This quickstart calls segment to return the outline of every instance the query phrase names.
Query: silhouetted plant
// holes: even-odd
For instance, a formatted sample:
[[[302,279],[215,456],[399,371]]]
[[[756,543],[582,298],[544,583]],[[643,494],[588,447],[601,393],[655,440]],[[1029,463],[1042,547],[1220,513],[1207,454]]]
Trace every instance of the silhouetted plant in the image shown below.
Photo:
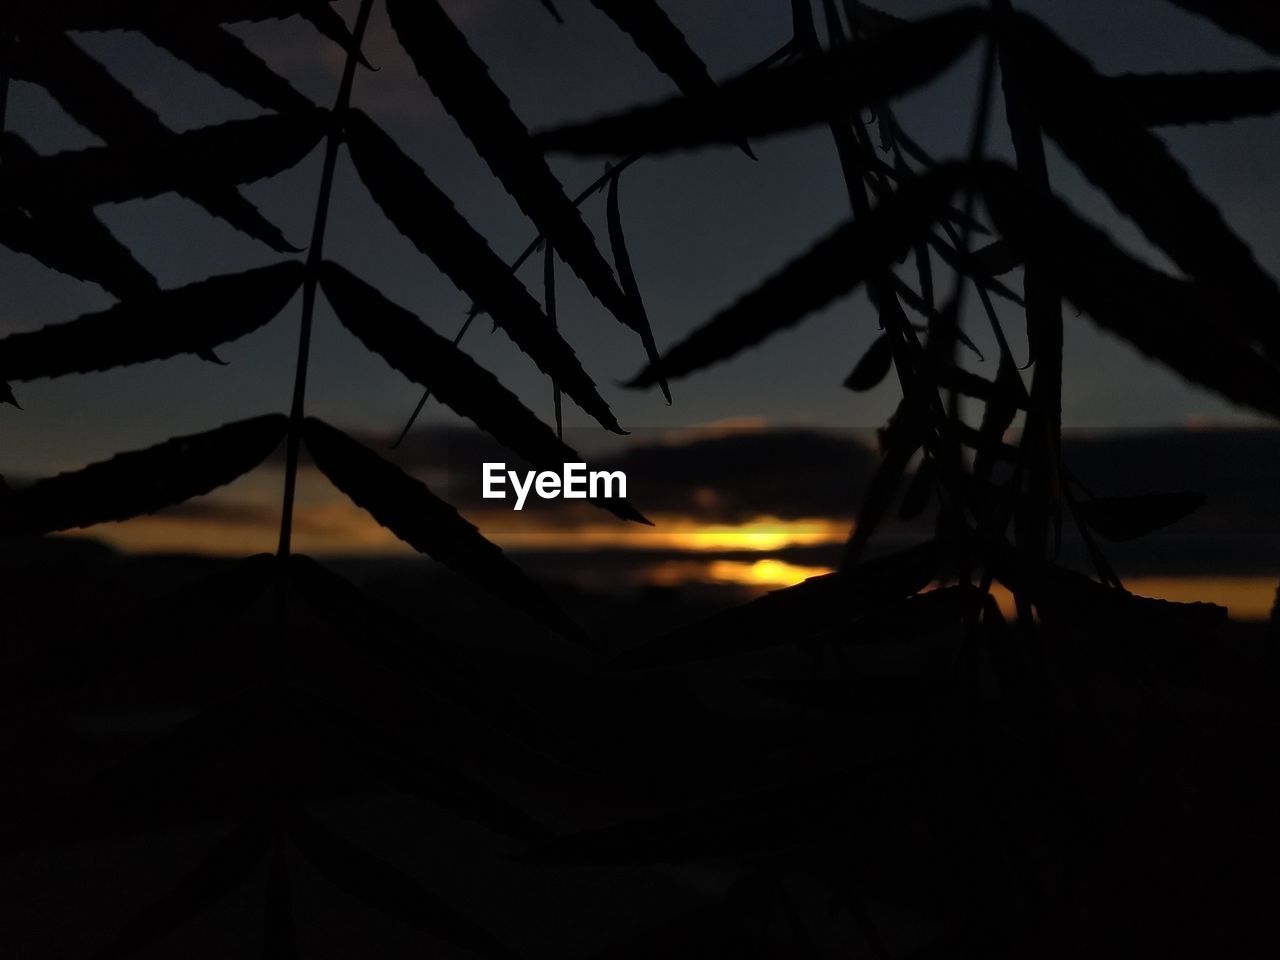
[[[883,330],[845,383],[853,391],[869,390],[896,371],[904,399],[881,433],[883,461],[865,496],[840,569],[624,653],[618,666],[666,669],[796,645],[814,657],[813,681],[761,690],[784,700],[866,716],[880,700],[867,680],[841,662],[854,648],[959,634],[963,639],[938,669],[955,669],[969,705],[957,749],[968,732],[978,791],[987,783],[986,715],[1005,708],[1049,743],[1055,736],[1040,715],[1105,663],[1142,689],[1142,637],[1186,635],[1226,619],[1222,608],[1147,600],[1126,592],[1096,541],[1133,539],[1172,524],[1203,504],[1198,493],[1158,493],[1128,498],[1094,497],[1072,474],[1061,454],[1063,300],[1176,373],[1242,406],[1280,417],[1280,289],[1150,128],[1271,114],[1280,108],[1275,71],[1104,76],[1042,23],[1003,0],[907,22],[854,0],[822,0],[828,47],[819,42],[809,0],[793,0],[794,34],[785,64],[704,91],[541,132],[535,141],[549,150],[585,156],[649,154],[734,143],[825,124],[834,139],[854,215],[649,364],[630,383],[641,388],[687,376],[761,343],[864,285]],[[857,860],[872,837],[856,831],[862,773],[851,770],[750,793],[728,783],[723,795],[655,820],[630,822],[562,840],[540,855],[547,862],[643,864],[713,861],[772,878],[796,873],[829,884],[834,902],[848,907],[872,955],[890,955],[865,913]],[[898,124],[889,101],[934,79],[979,43],[983,48],[968,156],[939,162]],[[1183,274],[1175,277],[1138,260],[1054,195],[1044,154],[1046,136]],[[1280,20],[1270,4],[1175,2],[1276,52]],[[896,555],[864,560],[865,547],[886,517],[916,515],[935,507],[936,538]],[[976,349],[961,326],[966,289],[976,291],[999,349],[994,379],[976,375],[959,362],[959,348]],[[994,299],[1024,307],[1031,375],[1024,381]],[[1065,518],[1074,523],[1094,565],[1095,581],[1057,563]],[[1015,156],[1013,165],[987,155],[998,74]],[[1000,919],[976,913],[956,949],[997,956]],[[1010,589],[1018,610],[1016,638],[990,594],[994,580]],[[801,924],[778,947],[821,956]],[[981,405],[980,427],[961,418],[961,399]],[[784,893],[766,897],[765,912],[793,910]],[[824,691],[818,672],[833,660],[837,683]],[[938,262],[953,274],[952,292],[939,291]],[[1021,297],[999,278],[1021,268]],[[903,263],[914,265],[915,287],[900,275]],[[1013,886],[991,902],[1015,903]],[[973,250],[974,235],[994,234]],[[878,146],[866,117],[879,126]]]
[[[729,862],[736,873],[718,922],[749,923],[786,915],[788,946],[819,956],[786,891],[791,870],[826,884],[876,956],[889,953],[867,912],[856,819],[876,811],[861,768],[746,790],[725,781],[667,816],[559,838],[399,730],[405,716],[316,655],[301,657],[290,619],[304,612],[382,667],[387,690],[421,682],[428,695],[411,718],[415,736],[450,715],[429,651],[329,572],[290,551],[301,447],[339,489],[397,535],[569,638],[581,632],[511,561],[421,483],[332,426],[305,414],[309,354],[318,293],[368,349],[535,466],[577,459],[559,434],[561,392],[611,432],[622,428],[555,323],[555,258],[562,260],[612,316],[638,336],[648,360],[631,385],[661,387],[751,348],[865,284],[883,331],[846,380],[858,392],[897,374],[904,398],[881,434],[883,453],[839,569],[618,657],[618,668],[672,667],[795,645],[814,656],[812,683],[764,683],[767,696],[854,713],[897,697],[941,714],[961,677],[955,737],[967,816],[990,800],[983,737],[993,701],[1023,737],[999,757],[1037,752],[1047,709],[1105,643],[1121,674],[1148,630],[1177,636],[1222,619],[1219,608],[1158,602],[1126,593],[1095,540],[1140,537],[1197,509],[1195,493],[1094,498],[1061,459],[1063,300],[1189,380],[1269,415],[1280,415],[1280,289],[1149,127],[1236,119],[1280,110],[1274,72],[1104,77],[1041,23],[1003,0],[907,22],[853,0],[823,0],[825,50],[807,0],[792,0],[794,36],[757,68],[718,87],[657,3],[593,0],[680,89],[681,97],[531,136],[437,0],[386,0],[389,21],[419,73],[540,234],[511,265],[504,263],[411,157],[350,101],[374,2],[363,0],[350,31],[324,0],[216,0],[188,8],[158,1],[10,3],[0,15],[1,75],[36,82],[107,146],[43,157],[6,131],[0,161],[0,243],[118,296],[113,308],[0,342],[0,385],[191,354],[219,363],[214,349],[271,321],[300,288],[302,317],[291,408],[113,458],[0,496],[0,534],[33,536],[143,514],[207,492],[255,468],[284,440],[285,476],[278,555],[246,559],[209,588],[251,626],[227,648],[251,666],[249,692],[182,723],[149,750],[100,778],[97,816],[137,829],[156,808],[134,809],[130,780],[159,764],[193,781],[212,756],[231,755],[225,800],[242,820],[165,898],[127,923],[99,955],[124,958],[150,946],[266,866],[266,954],[295,955],[290,868],[295,852],[334,884],[422,932],[487,956],[511,951],[409,877],[324,826],[305,809],[310,790],[332,787],[331,760],[313,764],[317,738],[356,769],[538,848],[542,861],[605,863]],[[826,125],[837,151],[853,217],[660,356],[624,242],[619,176],[643,155],[751,140]],[[324,162],[307,257],[165,291],[92,213],[95,204],[177,192],[279,253],[299,253],[236,189],[290,167],[323,142]],[[453,344],[323,253],[331,192],[343,143],[370,195],[391,222],[475,304]],[[131,28],[272,113],[181,134],[172,132],[69,38],[66,31]],[[229,22],[301,15],[348,52],[333,108],[316,108],[222,27]],[[980,44],[984,51],[967,156],[934,159],[899,124],[888,102],[936,79]],[[1137,260],[1054,195],[1045,158],[1046,135],[1179,268],[1178,278]],[[457,346],[478,315],[487,314],[554,383],[555,432]],[[883,690],[851,668],[831,690],[816,668],[860,642],[930,641],[959,634],[921,688]],[[1280,22],[1266,4],[1175,1],[1277,53]],[[884,519],[922,514],[935,506],[936,536],[897,554],[867,559],[864,550]],[[991,379],[964,368],[958,351],[977,348],[961,325],[968,288],[979,298],[1000,352]],[[543,150],[622,158],[572,200],[549,170]],[[43,796],[33,799],[18,847],[59,836],[81,805]],[[974,917],[952,918],[966,955],[986,955],[995,922],[978,900],[999,882],[984,874],[973,886]],[[1024,308],[1032,375],[1024,380],[994,300]],[[612,267],[581,218],[577,205],[605,188]],[[1088,548],[1097,580],[1055,562],[1068,516]],[[987,156],[999,76],[1016,164]],[[543,305],[513,272],[543,248]],[[990,595],[994,580],[1010,588],[1020,615],[1009,625]],[[906,805],[934,789],[905,777],[890,794]],[[982,405],[979,427],[961,418],[962,399]],[[645,521],[628,503],[607,505],[623,520]],[[889,733],[882,763],[891,769],[900,739]],[[1021,295],[1001,278],[1022,269]]]
[[[427,488],[349,437],[305,413],[307,372],[317,296],[322,288],[344,324],[370,349],[532,463],[549,466],[580,458],[491,374],[368,284],[323,257],[338,150],[347,142],[359,175],[389,219],[471,299],[553,380],[564,393],[609,430],[621,432],[617,420],[544,309],[426,175],[366,114],[349,107],[373,0],[362,0],[350,31],[325,0],[221,0],[193,7],[140,0],[106,5],[69,0],[55,4],[11,3],[0,14],[2,104],[11,77],[36,83],[107,145],[41,157],[12,132],[5,132],[0,170],[0,242],[56,270],[100,285],[120,300],[105,311],[0,341],[0,399],[16,404],[7,384],[105,369],[189,353],[219,364],[215,349],[272,321],[301,288],[301,330],[291,410],[184,437],[7,492],[0,502],[0,534],[38,535],[138,516],[208,492],[255,468],[284,440],[286,461],[278,556],[247,561],[236,575],[237,590],[276,597],[263,690],[249,696],[255,736],[281,742],[314,735],[277,715],[279,709],[328,714],[319,726],[376,756],[379,733],[313,699],[299,706],[284,659],[291,642],[287,598],[298,595],[333,612],[334,586],[320,582],[329,575],[291,555],[292,521],[300,451],[304,443],[321,472],[395,534],[572,639],[582,632],[496,547]],[[285,770],[239,826],[162,901],[127,924],[99,956],[128,957],[159,939],[269,861],[267,951],[272,956],[294,955],[288,845],[339,886],[429,934],[493,957],[508,950],[411,880],[312,821],[295,803],[296,771]],[[658,355],[625,255],[612,174],[611,239],[624,282],[620,286],[594,239],[484,65],[437,2],[387,3],[393,27],[418,70],[554,251],[618,320],[638,333],[653,363]],[[321,143],[325,156],[306,261],[288,261],[165,291],[94,215],[95,205],[177,192],[279,253],[299,252],[236,188],[292,167]],[[135,29],[191,66],[271,112],[259,117],[175,134],[72,40],[67,31]],[[224,24],[300,15],[348,52],[333,108],[318,109],[224,28]],[[432,771],[421,758],[391,763],[396,779],[471,817],[530,838],[538,829],[451,768]],[[654,36],[654,5],[639,17],[617,8],[639,40],[683,84],[714,85],[669,22]],[[168,739],[190,749],[202,730],[223,732],[241,722],[214,711],[179,726]],[[625,520],[648,522],[627,502],[601,504]],[[348,626],[367,635],[369,622]]]

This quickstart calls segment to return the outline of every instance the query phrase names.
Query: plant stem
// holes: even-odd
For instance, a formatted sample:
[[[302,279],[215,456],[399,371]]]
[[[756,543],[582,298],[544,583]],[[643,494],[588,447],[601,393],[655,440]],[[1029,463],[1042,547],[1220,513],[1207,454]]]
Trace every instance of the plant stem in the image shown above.
[[[644,151],[630,156],[613,166],[574,197],[572,201],[575,206],[581,206],[589,197],[598,192],[630,166],[647,156]],[[432,394],[431,389],[426,389],[392,447],[397,447],[404,441]],[[789,42],[746,72],[752,74],[768,68],[790,56],[793,51],[793,44]],[[539,233],[507,268],[513,272],[519,270],[544,242],[544,237]],[[472,323],[483,311],[479,306],[473,304],[453,342],[456,347],[466,334]]]
[[[329,118],[330,126],[327,136],[324,161],[315,217],[306,266],[299,345],[287,441],[286,469],[278,553],[282,557],[289,556],[301,434],[304,415],[309,354],[320,267],[323,259],[323,247],[341,134],[342,121],[349,104],[361,46],[373,6],[373,0],[362,0],[354,28],[337,97]]]

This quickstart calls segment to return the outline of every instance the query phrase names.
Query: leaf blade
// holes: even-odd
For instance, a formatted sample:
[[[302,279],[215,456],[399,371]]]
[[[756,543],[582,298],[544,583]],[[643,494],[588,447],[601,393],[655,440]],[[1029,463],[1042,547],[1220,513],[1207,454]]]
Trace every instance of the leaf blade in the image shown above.
[[[650,387],[662,375],[672,380],[726,359],[788,327],[853,289],[909,252],[961,181],[963,171],[959,165],[941,166],[904,186],[899,192],[881,203],[864,221],[848,221],[753,290],[744,295],[665,353],[657,367],[646,367],[627,386]]]
[[[316,418],[306,418],[303,429],[304,440],[318,468],[349,498],[408,544],[462,574],[568,638],[578,638],[581,630],[496,546],[482,536],[478,530],[420,482],[338,430]]]
[[[387,218],[461,290],[469,295],[561,389],[608,430],[622,432],[612,413],[571,348],[555,330],[538,303],[418,165],[400,150],[393,140],[360,110],[351,110],[347,117],[348,146],[359,176]]]
[[[0,498],[0,537],[33,536],[132,517],[181,502],[231,482],[264,461],[284,436],[288,418],[274,414],[231,423],[202,434],[175,438],[146,449],[124,453],[76,471],[45,479]]]
[[[170,357],[183,353],[201,354],[256,330],[275,317],[302,283],[303,265],[290,261],[276,265],[212,279],[123,301],[106,310],[32,332],[14,334],[0,340],[0,379],[23,381],[94,371]]]
[[[621,322],[633,326],[624,295],[590,232],[507,99],[456,25],[436,0],[387,0],[387,11],[398,38],[425,81],[517,203],[596,298]]]
[[[745,74],[720,85],[714,93],[686,96],[634,108],[623,113],[535,133],[534,140],[545,149],[567,153],[628,155],[641,152],[661,152],[761,138],[845,117],[857,109],[889,100],[934,78],[954,62],[974,42],[986,19],[983,13],[973,8],[965,8],[904,25],[871,41],[814,56],[755,74]]]
[[[418,318],[336,263],[326,261],[321,268],[321,284],[341,323],[369,348],[410,379],[432,391],[438,398],[538,469],[561,470],[564,464],[582,459],[495,377],[448,340],[421,323]],[[627,501],[602,501],[597,504],[623,519],[649,523]]]

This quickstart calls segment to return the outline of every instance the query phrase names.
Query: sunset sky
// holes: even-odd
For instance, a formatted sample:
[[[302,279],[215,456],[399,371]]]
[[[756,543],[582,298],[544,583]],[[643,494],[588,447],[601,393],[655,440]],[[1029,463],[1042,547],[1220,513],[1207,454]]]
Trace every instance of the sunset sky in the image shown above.
[[[729,148],[640,162],[622,179],[622,208],[632,258],[660,347],[669,346],[849,215],[828,135],[814,131],[755,143],[758,163]],[[715,435],[717,423],[751,424],[743,433],[780,437],[785,427],[839,432],[849,470],[864,478],[872,430],[893,410],[899,391],[892,379],[871,394],[851,395],[840,383],[877,333],[874,314],[859,293],[737,359],[672,385],[676,404],[617,386],[641,366],[640,346],[561,269],[560,324],[632,437],[632,456]],[[297,300],[266,328],[220,350],[225,369],[188,358],[93,375],[14,386],[24,410],[0,406],[0,474],[27,479],[288,405],[299,316]],[[535,0],[446,0],[450,10],[530,128],[541,128],[671,94],[670,84],[589,3],[561,0],[567,23],[558,26]],[[717,517],[710,501],[652,507],[660,491],[635,483],[632,498],[658,521],[657,529],[625,532],[608,515],[517,525],[474,504],[458,505],[493,538],[513,548],[744,550],[760,557],[691,559],[690,576],[704,576],[717,561],[722,580],[793,581],[827,566],[775,557],[779,548],[837,546],[848,533],[853,503],[815,502],[810,512],[787,513],[777,504]],[[531,228],[401,54],[379,9],[365,49],[380,71],[358,75],[354,99],[419,160],[502,257],[512,258],[534,235]],[[1185,384],[1068,311],[1064,421],[1089,431],[1258,425],[1254,418]],[[1263,53],[1160,0],[1040,0],[1019,5],[1042,16],[1107,72],[1248,68],[1268,64]],[[1268,268],[1280,274],[1280,182],[1275,167],[1280,121],[1274,119],[1160,132]],[[384,220],[343,156],[326,251],[448,336],[460,325],[469,302]],[[99,213],[166,287],[281,259],[177,197],[100,208]],[[321,306],[313,351],[309,410],[384,447],[413,406],[420,390],[363,349]],[[272,547],[279,491],[278,468],[270,464],[227,490],[167,514],[90,532],[126,548],[240,553]],[[173,129],[187,129],[259,112],[132,34],[94,34],[79,39]],[[771,53],[791,36],[785,0],[692,0],[665,6],[718,78],[734,74]],[[50,272],[32,260],[0,249],[0,335],[73,318],[111,302],[102,290]],[[304,551],[375,553],[405,549],[311,473],[305,474],[296,539]],[[341,53],[300,20],[235,29],[305,93],[327,106],[336,88]],[[937,155],[955,156],[967,133],[976,65],[973,55],[943,79],[897,105],[903,126]],[[318,151],[295,170],[244,190],[299,245],[307,239],[319,170]],[[36,88],[18,82],[10,94],[9,125],[43,153],[96,143]],[[551,387],[509,341],[480,322],[463,346],[545,418],[551,417]],[[1055,154],[1050,157],[1055,185],[1079,210],[1160,263],[1134,231]],[[571,195],[597,176],[603,164],[552,159]],[[687,462],[672,473],[686,488],[731,497],[733,475],[694,482]],[[1235,591],[1252,576],[1251,611],[1275,570],[1256,566],[1231,572]],[[911,17],[953,4],[886,0],[885,8]],[[434,403],[424,415],[422,438],[457,421]],[[587,220],[604,239],[602,196],[584,205]],[[586,416],[566,406],[566,421],[591,449]],[[399,461],[424,475],[442,465],[414,457],[412,442]],[[541,264],[533,263],[521,275],[540,298]],[[796,468],[788,488],[814,482],[815,471]],[[1177,576],[1219,576],[1203,562]],[[1007,152],[1007,133],[998,122],[993,148]],[[760,446],[757,463],[787,456]],[[1196,486],[1165,474],[1172,489]],[[1026,356],[1019,324],[1014,351]],[[354,2],[336,4],[350,19]]]

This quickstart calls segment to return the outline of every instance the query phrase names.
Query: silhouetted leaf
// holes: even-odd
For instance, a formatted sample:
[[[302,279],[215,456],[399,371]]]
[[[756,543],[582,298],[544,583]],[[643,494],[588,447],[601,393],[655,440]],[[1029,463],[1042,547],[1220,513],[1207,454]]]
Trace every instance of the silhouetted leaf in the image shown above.
[[[565,463],[582,461],[578,454],[563,442],[490,373],[452,343],[429,328],[416,317],[337,264],[327,262],[322,266],[321,283],[341,322],[370,349],[415,382],[430,389],[442,401],[538,469],[560,471]],[[598,501],[598,505],[623,519],[645,523],[649,522],[625,500]]]
[[[609,430],[621,433],[621,428],[571,348],[555,330],[537,302],[416,163],[361,111],[351,110],[347,117],[348,144],[358,172],[373,198],[395,226],[423,252],[505,332],[571,398]]]
[[[900,27],[909,21],[856,0],[843,0],[842,5],[848,20],[855,33],[872,37]]]
[[[638,49],[689,98],[709,94],[716,90],[716,85],[703,62],[691,48],[685,38],[656,0],[592,0],[593,4],[612,20],[621,29],[630,36]],[[738,145],[749,156],[754,156],[744,141]]]
[[[554,328],[558,328],[556,289],[555,253],[554,247],[549,244],[545,244],[543,276],[545,310],[549,321]],[[563,426],[562,393],[558,384],[553,381],[553,406],[556,435],[558,439],[563,439]],[[414,422],[411,417],[410,425]],[[468,322],[472,319],[469,315]]]
[[[176,438],[143,450],[124,453],[76,471],[41,480],[0,500],[0,536],[31,536],[127,518],[154,511],[206,493],[233,480],[260,464],[284,436],[288,418],[274,414],[228,424],[206,433]]]
[[[64,152],[22,163],[6,164],[3,181],[6,191],[35,190],[87,205],[149,197],[176,190],[198,189],[208,185],[246,183],[274,175],[292,167],[316,146],[324,132],[326,112],[317,109],[304,114],[267,116],[229,122],[171,136],[159,141]]]
[[[125,960],[146,950],[211,907],[217,900],[246,883],[265,858],[269,848],[268,836],[262,824],[254,820],[237,828],[219,842],[193,870],[181,878],[173,890],[131,920],[104,946],[93,955],[95,960]]]
[[[19,47],[18,75],[45,88],[72,118],[111,145],[135,148],[147,143],[165,142],[174,135],[151,110],[141,103],[96,60],[69,38],[60,34],[30,39]],[[186,185],[181,192],[212,214],[279,252],[292,252],[296,249],[285,239],[281,232],[232,186],[216,184]]]
[[[983,13],[972,8],[964,8],[900,27],[864,44],[851,45],[762,72],[744,75],[722,84],[716,92],[683,97],[633,109],[618,115],[535,134],[535,141],[546,149],[581,154],[626,154],[684,149],[716,143],[733,143],[845,118],[865,107],[884,102],[924,84],[942,72],[971,45],[986,21]]]
[[[1078,217],[1057,198],[1039,203],[1024,190],[1019,177],[1006,167],[990,166],[985,175],[986,204],[1003,235],[1020,251],[1040,258],[1070,300],[1099,323],[1191,381],[1209,387],[1228,399],[1280,417],[1280,371],[1248,344],[1250,332],[1266,319],[1225,312],[1219,290],[1206,284],[1174,278],[1136,260],[1117,247],[1104,233]]]
[[[1280,111],[1280,70],[1255,70],[1257,71],[1203,72],[1180,74],[1124,74],[1110,78],[1106,83],[1112,94],[1123,101],[1139,121],[1149,126],[1181,125],[1226,122],[1247,117],[1267,116]]]
[[[287,262],[238,274],[213,278],[178,288],[139,296],[66,323],[48,326],[35,332],[13,334],[0,341],[0,377],[20,381],[94,371],[188,353],[199,354],[254,331],[275,317],[302,283],[303,269],[300,263]]]
[[[312,14],[317,10],[328,7],[332,0],[202,0],[198,3],[176,6],[169,0],[112,0],[108,4],[98,0],[58,0],[48,3],[18,5],[17,23],[44,29],[98,31],[124,29],[142,29],[154,24],[181,22],[227,23],[250,22],[284,18],[297,14]]]
[[[965,369],[949,364],[940,364],[934,369],[940,388],[952,390],[967,396],[987,402],[999,396],[1004,400],[1011,403],[1017,408],[1025,408],[1026,404],[1025,392],[1020,390],[1009,393],[1004,386]]]
[[[890,266],[911,250],[914,243],[931,225],[963,177],[960,166],[942,166],[903,186],[900,191],[881,203],[865,220],[848,222],[687,337],[664,355],[658,366],[645,368],[627,386],[650,387],[662,375],[674,379],[728,358],[803,319]]]
[[[1207,498],[1202,494],[1189,492],[1151,494],[1131,497],[1087,499],[1076,504],[1076,511],[1083,521],[1108,540],[1121,541],[1136,539],[1175,523],[1204,506]]]
[[[1005,241],[998,240],[973,252],[971,258],[973,265],[986,276],[998,276],[1008,273],[1021,265],[1021,260],[1016,253]]]
[[[1280,327],[1273,319],[1280,311],[1280,286],[1260,267],[1246,243],[1226,224],[1217,208],[1195,186],[1162,142],[1146,129],[1091,65],[1039,22],[1022,14],[1015,17],[1020,70],[1032,86],[1045,130],[1090,180],[1106,192],[1120,211],[1133,218],[1147,237],[1164,251],[1189,276],[1213,282],[1220,286],[1224,309],[1238,311],[1253,324],[1253,335],[1275,356],[1280,356]]]
[[[862,357],[844,383],[847,388],[859,392],[871,390],[883,382],[892,369],[893,357],[893,344],[888,334],[881,334]]]
[[[644,348],[650,365],[655,365],[660,361],[651,326],[634,273],[627,248],[621,218],[619,199],[620,174],[610,179],[607,203],[607,215],[608,229],[613,257],[633,321],[631,325],[640,332]],[[668,405],[672,403],[670,389],[665,379],[659,378],[659,386]]]
[[[118,298],[146,295],[158,288],[155,279],[89,210],[50,202],[43,203],[34,211],[0,200],[0,244],[12,250],[32,257],[47,267],[78,279],[96,283]],[[10,136],[5,139],[4,152],[11,155],[16,140]]]
[[[463,35],[436,0],[387,0],[387,11],[400,42],[431,89],[512,196],[573,271],[613,315],[643,336],[643,330],[628,311],[625,297],[575,205],[569,199],[500,88],[493,82],[483,61],[472,50]]]
[[[1272,54],[1280,55],[1280,12],[1270,0],[1170,0],[1175,4],[1190,12],[1198,14],[1212,21],[1224,30],[1249,39]]]
[[[303,113],[315,108],[313,104],[248,48],[240,38],[219,26],[178,23],[148,27],[143,31],[150,40],[202,73],[248,100],[268,109],[282,114]]]
[[[302,854],[330,884],[392,918],[428,935],[487,957],[516,957],[514,953],[474,921],[462,914],[397,867],[363,850],[332,832],[304,813],[297,813],[289,820],[289,834]]]
[[[320,420],[307,417],[303,437],[318,468],[346,495],[408,544],[468,577],[568,638],[580,638],[580,630],[525,574],[452,507],[435,496],[425,485],[354,440]]]
[[[7,404],[21,409],[20,405],[14,395],[10,385],[4,381],[0,381],[0,404]],[[7,489],[7,487],[0,487],[0,490]]]

